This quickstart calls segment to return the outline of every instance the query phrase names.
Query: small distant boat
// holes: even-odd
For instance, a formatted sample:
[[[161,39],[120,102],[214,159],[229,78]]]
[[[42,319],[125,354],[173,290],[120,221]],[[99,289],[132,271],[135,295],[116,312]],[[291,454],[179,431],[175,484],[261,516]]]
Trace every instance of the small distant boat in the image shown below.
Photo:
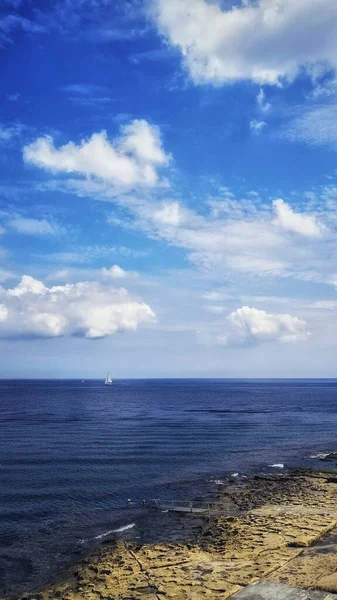
[[[110,376],[110,373],[108,373],[105,380],[105,385],[112,385],[112,380]]]

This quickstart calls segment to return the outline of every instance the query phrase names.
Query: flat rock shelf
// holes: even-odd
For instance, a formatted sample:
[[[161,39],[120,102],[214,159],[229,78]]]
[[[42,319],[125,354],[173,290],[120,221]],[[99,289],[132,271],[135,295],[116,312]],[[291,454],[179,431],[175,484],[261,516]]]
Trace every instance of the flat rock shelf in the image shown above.
[[[230,598],[262,600],[332,600],[337,591],[337,482],[327,473],[297,471],[280,475],[252,477],[233,483],[229,481],[219,489],[217,504],[224,512],[235,510],[240,514],[229,516],[225,514],[204,515],[193,537],[182,542],[140,543],[136,541],[118,542],[114,539],[106,539],[102,545],[72,568],[62,580],[34,594],[25,594],[21,600],[223,600]],[[186,514],[186,519],[200,519],[200,515]]]
[[[275,584],[267,582],[260,582],[247,586],[246,588],[233,596],[233,600],[337,600],[337,595],[329,593],[311,590],[305,590],[291,587],[281,584]]]

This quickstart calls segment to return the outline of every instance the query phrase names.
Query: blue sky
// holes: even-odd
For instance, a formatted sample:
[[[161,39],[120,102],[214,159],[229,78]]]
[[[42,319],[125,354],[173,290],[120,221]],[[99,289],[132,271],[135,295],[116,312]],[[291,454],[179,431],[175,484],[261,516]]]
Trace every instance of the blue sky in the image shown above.
[[[337,301],[337,102],[337,6],[334,0],[228,0],[221,2],[201,0],[133,0],[117,3],[107,0],[61,0],[58,4],[28,0],[7,0],[2,3],[0,22],[2,89],[0,100],[0,331],[0,377],[103,377],[108,369],[116,377],[336,377]]]

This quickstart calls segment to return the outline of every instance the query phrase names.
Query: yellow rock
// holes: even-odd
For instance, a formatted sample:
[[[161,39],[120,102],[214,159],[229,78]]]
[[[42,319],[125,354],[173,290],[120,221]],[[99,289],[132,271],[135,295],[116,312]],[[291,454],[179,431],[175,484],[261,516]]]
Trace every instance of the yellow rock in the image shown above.
[[[137,545],[133,543],[119,543],[99,548],[68,573],[66,580],[42,590],[39,600],[196,600],[227,600],[243,587],[261,578],[297,586],[311,587],[331,591],[337,591],[337,553],[330,545],[325,554],[317,552],[310,546],[337,525],[337,485],[329,482],[327,475],[283,476],[247,480],[246,487],[223,486],[218,504],[224,507],[234,505],[242,509],[242,515],[235,517],[206,517],[197,539],[192,543]],[[37,597],[32,594],[24,597],[32,600]]]

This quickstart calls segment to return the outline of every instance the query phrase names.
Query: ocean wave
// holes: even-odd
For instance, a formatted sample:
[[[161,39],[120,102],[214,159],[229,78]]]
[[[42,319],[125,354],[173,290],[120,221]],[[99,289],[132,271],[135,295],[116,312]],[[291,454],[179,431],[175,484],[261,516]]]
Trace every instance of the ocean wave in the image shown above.
[[[124,531],[127,530],[134,528],[136,525],[135,523],[131,523],[131,524],[126,525],[114,530],[115,533],[119,533]]]
[[[121,533],[127,530],[134,528],[136,525],[135,523],[131,523],[120,527],[116,529],[109,530],[98,535],[93,537],[94,538],[80,539],[78,543],[82,545],[87,543],[91,540],[98,540],[103,539],[108,536],[115,533]]]
[[[115,530],[110,530],[106,532],[105,532],[94,537],[93,539],[101,539],[113,533],[114,531]]]
[[[101,539],[113,533],[120,533],[133,528],[135,527],[135,523],[131,523],[131,524],[126,525],[116,529],[113,529],[98,535],[93,538],[95,539]]]
[[[311,459],[314,459],[323,460],[330,455],[337,453],[334,451],[330,452],[320,452],[316,454],[310,456]]]
[[[268,465],[272,468],[277,468],[282,469],[284,468],[284,464],[282,463],[274,463],[276,464]]]

